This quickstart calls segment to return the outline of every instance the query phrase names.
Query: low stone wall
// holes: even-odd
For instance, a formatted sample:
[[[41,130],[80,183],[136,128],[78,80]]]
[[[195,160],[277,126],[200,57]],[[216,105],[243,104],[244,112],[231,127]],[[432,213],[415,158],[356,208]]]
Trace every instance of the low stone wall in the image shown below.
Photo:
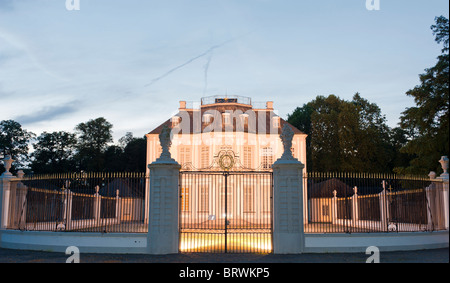
[[[146,233],[138,234],[67,233],[61,232],[47,232],[4,230],[0,232],[0,248],[56,252],[65,252],[69,246],[75,246],[83,253],[128,254],[144,254],[149,253],[147,245],[148,239]],[[305,234],[305,244],[304,253],[365,253],[366,249],[371,246],[377,247],[381,252],[386,251],[399,251],[433,249],[449,247],[449,231],[432,232],[396,233],[369,233],[353,234]]]
[[[414,232],[392,233],[366,233],[344,234],[305,234],[305,253],[364,253],[368,247],[373,246],[377,247],[381,251],[399,251],[418,250],[442,248],[449,247],[449,231],[425,232]]]
[[[65,252],[68,247],[75,246],[80,250],[80,253],[99,253],[122,254],[142,254],[147,253],[147,233],[140,234],[124,233],[119,234],[115,233],[108,234],[102,233],[83,233],[73,232],[69,233],[61,232],[15,231],[17,230],[4,230],[0,232],[0,247],[3,248],[25,250],[45,251],[54,252]]]

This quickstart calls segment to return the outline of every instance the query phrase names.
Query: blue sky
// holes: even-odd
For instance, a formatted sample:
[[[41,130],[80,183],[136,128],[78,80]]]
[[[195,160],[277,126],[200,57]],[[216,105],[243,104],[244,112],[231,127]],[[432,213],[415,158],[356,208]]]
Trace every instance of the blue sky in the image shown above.
[[[278,114],[284,118],[296,108],[312,100],[317,96],[333,94],[349,101],[357,91],[363,97],[378,105],[392,127],[397,125],[402,111],[414,105],[414,100],[404,93],[419,83],[419,76],[425,69],[434,65],[442,47],[435,42],[430,28],[436,16],[448,16],[449,4],[443,0],[380,0],[380,10],[366,10],[366,0],[128,0],[80,0],[80,10],[66,10],[66,0],[0,0],[0,120],[14,119],[38,135],[45,131],[73,131],[76,124],[102,116],[112,123],[115,141],[129,131],[139,137],[149,132],[176,112],[179,100],[200,101],[200,97],[214,95],[237,95],[250,97],[255,101],[273,101]]]

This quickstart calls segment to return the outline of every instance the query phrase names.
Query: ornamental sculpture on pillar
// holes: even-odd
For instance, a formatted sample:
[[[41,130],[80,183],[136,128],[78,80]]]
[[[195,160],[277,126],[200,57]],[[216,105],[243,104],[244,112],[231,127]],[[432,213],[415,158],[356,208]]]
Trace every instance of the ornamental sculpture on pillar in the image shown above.
[[[162,148],[162,152],[160,156],[157,160],[157,162],[161,162],[168,161],[172,163],[176,161],[175,160],[171,158],[170,148],[172,144],[171,137],[171,132],[170,128],[166,125],[165,124],[159,136],[160,144]]]
[[[440,160],[439,161],[439,162],[441,165],[444,172],[441,174],[442,178],[443,176],[447,176],[447,178],[449,174],[448,173],[448,166],[449,160],[447,156],[442,156]]]
[[[14,161],[9,154],[3,160],[5,171],[2,175],[3,176],[8,176],[8,177],[12,176],[12,173],[9,172],[12,166],[12,164]]]
[[[280,159],[283,160],[295,160],[295,159],[292,154],[291,147],[292,149],[292,141],[294,136],[294,132],[288,124],[285,124],[282,130],[282,132],[280,136],[284,149],[284,151]]]

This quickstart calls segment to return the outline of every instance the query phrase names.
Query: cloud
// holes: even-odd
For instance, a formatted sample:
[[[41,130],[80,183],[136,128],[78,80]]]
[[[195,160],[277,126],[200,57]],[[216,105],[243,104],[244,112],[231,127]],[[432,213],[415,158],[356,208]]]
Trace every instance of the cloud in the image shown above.
[[[49,121],[56,119],[61,117],[78,111],[76,105],[80,105],[80,101],[73,101],[60,106],[48,106],[41,109],[33,113],[16,117],[14,120],[22,124],[32,124],[40,122]]]

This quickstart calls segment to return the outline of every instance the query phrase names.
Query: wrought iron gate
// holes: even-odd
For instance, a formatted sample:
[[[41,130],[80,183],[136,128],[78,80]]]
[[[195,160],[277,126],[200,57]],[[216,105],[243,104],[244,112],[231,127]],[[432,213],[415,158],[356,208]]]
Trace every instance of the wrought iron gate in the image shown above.
[[[272,253],[272,203],[273,187],[272,172],[217,171],[203,172],[181,171],[180,176],[180,252],[237,253]]]

